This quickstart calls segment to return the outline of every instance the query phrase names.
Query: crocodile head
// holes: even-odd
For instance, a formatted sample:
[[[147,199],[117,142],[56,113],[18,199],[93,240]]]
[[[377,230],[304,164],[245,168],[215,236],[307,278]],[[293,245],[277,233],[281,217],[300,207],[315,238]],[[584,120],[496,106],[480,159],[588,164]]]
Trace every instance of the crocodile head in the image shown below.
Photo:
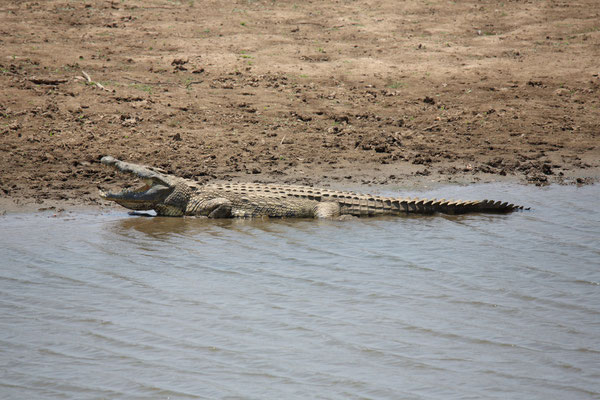
[[[161,210],[164,206],[165,201],[177,188],[180,179],[169,175],[158,169],[129,163],[118,160],[110,156],[106,156],[101,159],[101,163],[107,165],[111,166],[121,172],[128,173],[136,176],[144,182],[143,186],[133,189],[126,189],[116,193],[100,191],[100,195],[103,199],[115,202],[126,208],[134,210]]]

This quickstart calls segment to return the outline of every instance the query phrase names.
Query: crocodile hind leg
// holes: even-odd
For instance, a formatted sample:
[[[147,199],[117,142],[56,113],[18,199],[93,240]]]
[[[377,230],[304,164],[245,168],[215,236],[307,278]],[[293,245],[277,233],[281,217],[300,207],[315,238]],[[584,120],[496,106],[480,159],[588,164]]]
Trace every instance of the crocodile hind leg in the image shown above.
[[[230,203],[228,202],[229,203],[222,204],[216,207],[208,216],[210,218],[231,218],[232,216],[232,208]]]
[[[340,216],[340,204],[337,202],[327,201],[325,202],[321,202],[316,205],[314,211],[314,218],[332,218]]]

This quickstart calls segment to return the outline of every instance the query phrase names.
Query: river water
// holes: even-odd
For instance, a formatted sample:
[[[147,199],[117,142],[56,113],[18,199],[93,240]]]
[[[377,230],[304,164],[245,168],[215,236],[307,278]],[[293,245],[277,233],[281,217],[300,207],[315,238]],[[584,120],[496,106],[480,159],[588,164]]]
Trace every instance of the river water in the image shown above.
[[[0,216],[0,399],[96,399],[100,398],[249,399],[600,399],[600,186],[535,188],[516,185],[476,185],[466,187],[452,186],[411,194],[449,198],[493,198],[528,205],[533,210],[505,215],[434,216],[358,219],[347,221],[281,220],[219,220],[128,217],[126,211],[18,214]]]

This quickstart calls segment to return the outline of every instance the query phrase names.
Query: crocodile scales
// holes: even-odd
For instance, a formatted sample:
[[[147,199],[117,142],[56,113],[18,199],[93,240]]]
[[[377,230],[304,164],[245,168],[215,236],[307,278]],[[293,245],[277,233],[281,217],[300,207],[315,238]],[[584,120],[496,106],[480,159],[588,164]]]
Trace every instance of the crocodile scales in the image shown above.
[[[485,212],[502,213],[524,209],[524,207],[504,202],[490,200],[462,201],[439,199],[395,198],[293,185],[246,183],[200,184],[194,181],[171,175],[160,169],[121,161],[106,155],[100,160],[103,164],[111,166],[122,172],[134,175],[146,182],[143,186],[133,190],[124,190],[118,193],[109,193],[101,191],[100,196],[104,199],[112,201],[132,210],[154,210],[160,216],[206,216],[212,218],[257,217],[331,218],[343,215],[368,216],[401,215],[414,213],[425,214],[439,213],[452,214],[461,214],[473,212]]]

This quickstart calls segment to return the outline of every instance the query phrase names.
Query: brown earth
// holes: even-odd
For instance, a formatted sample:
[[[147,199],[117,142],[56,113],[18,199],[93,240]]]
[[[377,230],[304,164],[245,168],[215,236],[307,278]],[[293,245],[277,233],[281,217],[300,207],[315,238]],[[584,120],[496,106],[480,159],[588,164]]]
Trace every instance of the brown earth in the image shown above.
[[[82,204],[98,203],[97,188],[134,183],[98,164],[102,155],[158,166],[183,177],[207,180],[235,180],[347,186],[390,184],[400,186],[437,182],[467,182],[507,180],[536,183],[590,183],[600,177],[600,3],[596,0],[566,1],[409,0],[277,1],[246,0],[229,2],[148,0],[79,1],[71,0],[28,1],[4,0],[0,6],[0,196],[18,203],[59,203],[61,199]]]

